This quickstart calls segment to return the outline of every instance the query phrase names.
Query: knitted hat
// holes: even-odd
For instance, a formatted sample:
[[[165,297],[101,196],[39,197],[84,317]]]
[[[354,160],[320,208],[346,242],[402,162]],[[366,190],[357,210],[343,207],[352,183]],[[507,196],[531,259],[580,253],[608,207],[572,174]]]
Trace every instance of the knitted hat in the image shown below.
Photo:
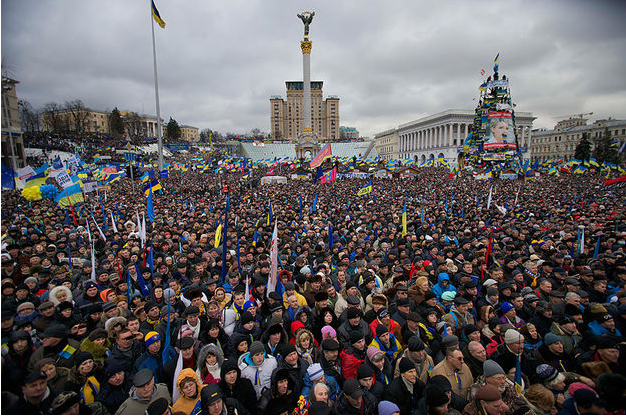
[[[509,302],[504,302],[503,304],[502,302],[501,309],[502,313],[505,314],[512,310],[516,308]]]
[[[375,355],[376,355],[383,352],[378,348],[374,346],[369,346],[367,349],[366,354],[369,360],[372,361]]]
[[[361,317],[361,310],[355,307],[351,307],[347,309],[347,318],[348,320],[353,319],[357,317]]]
[[[524,340],[524,338],[518,331],[513,329],[510,329],[505,332],[504,336],[504,340],[506,344],[510,344],[517,343],[521,341],[522,343]]]
[[[65,326],[58,324],[53,324],[48,327],[47,327],[43,333],[42,337],[44,338],[48,337],[63,338],[68,334],[67,329]]]
[[[124,368],[124,364],[120,361],[112,361],[106,366],[105,371],[105,378],[107,379],[119,372],[121,372],[125,370]]]
[[[555,334],[553,333],[547,333],[544,337],[544,342],[546,345],[550,345],[559,342],[561,342],[561,338]]]
[[[414,335],[409,338],[408,343],[408,350],[412,352],[417,352],[421,351],[425,349],[425,346],[422,340],[418,337]]]
[[[308,376],[311,381],[315,381],[316,380],[324,375],[324,372],[321,365],[318,363],[313,363],[308,367],[307,372]]]
[[[388,401],[381,401],[378,405],[378,414],[381,415],[392,415],[397,412],[399,413],[400,411],[398,407],[395,403]]]
[[[446,405],[450,400],[447,395],[439,386],[430,384],[426,387],[425,392],[425,397],[426,405],[430,407],[438,407]]]
[[[358,380],[370,377],[373,377],[374,373],[374,372],[371,367],[367,364],[366,363],[362,363],[357,369],[357,374],[356,379]]]
[[[601,324],[614,318],[609,314],[605,314],[603,315],[602,315],[597,318],[597,322]],[[18,306],[18,310],[19,312],[19,308]],[[26,304],[25,302],[24,304]],[[21,305],[20,306],[21,308]]]
[[[402,357],[401,362],[400,360],[399,370],[401,374],[402,374],[413,369],[415,369],[415,365],[411,360],[406,357]]]
[[[328,351],[336,351],[340,350],[340,346],[338,342],[332,338],[328,338],[323,340],[321,345],[323,350]]]
[[[546,383],[551,381],[555,379],[558,375],[558,370],[550,365],[546,364],[539,364],[536,369],[536,373],[538,377],[542,382]]]
[[[456,296],[456,292],[454,291],[445,291],[441,296],[442,300],[447,301],[452,301],[454,300]]]
[[[288,343],[286,344],[285,344],[281,352],[281,356],[284,357],[285,357],[294,352],[296,352],[296,347],[293,345],[289,343]]]
[[[490,360],[486,360],[483,364],[483,373],[484,377],[489,377],[495,375],[504,375],[505,373],[503,369],[498,363],[493,360],[489,359]]]
[[[161,338],[158,332],[152,331],[150,332],[149,332],[145,335],[144,340],[146,348],[148,347],[155,342],[161,340]]]
[[[336,337],[337,335],[336,331],[332,326],[328,325],[322,327],[321,331],[322,337],[323,340]]]
[[[146,411],[146,415],[163,415],[167,411],[169,407],[169,403],[166,398],[160,397],[162,398],[158,398],[151,402]]]
[[[75,363],[77,368],[84,362],[88,360],[93,360],[93,355],[89,352],[81,352],[75,356]]]
[[[248,311],[244,311],[241,315],[240,317],[240,321],[242,325],[249,323],[254,321],[254,318],[252,314]]]
[[[378,337],[379,337],[384,334],[390,332],[384,324],[378,324],[376,327],[375,331],[375,335]]]
[[[251,357],[264,352],[264,348],[263,343],[257,340],[253,342],[250,346],[249,350],[250,354]]]
[[[360,331],[356,331],[352,330],[354,331],[350,331],[350,343],[353,344],[359,342],[359,341],[364,339],[363,333]]]

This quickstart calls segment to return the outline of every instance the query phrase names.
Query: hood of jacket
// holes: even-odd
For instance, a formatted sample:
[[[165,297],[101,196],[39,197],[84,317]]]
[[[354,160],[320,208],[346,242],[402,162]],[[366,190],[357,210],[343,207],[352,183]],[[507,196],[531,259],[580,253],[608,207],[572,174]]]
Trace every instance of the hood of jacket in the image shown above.
[[[73,296],[71,290],[65,286],[64,285],[60,285],[53,288],[49,293],[48,297],[49,301],[53,303],[56,307],[60,302],[58,296],[60,292],[65,292],[67,296],[67,297],[66,301],[70,301],[70,303],[73,299]]]
[[[217,364],[221,367],[224,362],[224,357],[220,349],[215,344],[211,343],[202,348],[198,356],[198,361],[197,359],[198,366],[204,365],[207,355],[210,353],[217,357]]]
[[[196,384],[197,390],[195,399],[197,397],[201,390],[202,385],[199,380],[197,374],[190,368],[183,368],[180,372],[176,380],[177,386],[181,395],[187,398],[183,391],[181,384],[185,378],[192,378]]]

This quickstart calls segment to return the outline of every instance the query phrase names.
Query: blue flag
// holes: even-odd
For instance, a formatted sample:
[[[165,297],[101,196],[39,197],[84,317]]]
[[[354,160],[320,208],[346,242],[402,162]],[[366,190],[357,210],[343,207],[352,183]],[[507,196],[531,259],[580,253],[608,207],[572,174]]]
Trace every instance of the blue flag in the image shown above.
[[[315,184],[318,180],[320,178],[324,176],[323,171],[321,165],[318,168],[314,178],[314,182]]]
[[[301,220],[303,217],[303,208],[302,195],[300,195],[299,198],[300,217]]]
[[[127,272],[127,294],[129,301],[132,297],[133,290],[131,277],[129,272]]]
[[[240,225],[236,224],[236,235],[237,243],[236,241],[237,247],[237,256],[238,270],[240,277],[242,273],[243,272],[241,272],[240,257],[240,251],[239,232],[239,226]]]
[[[153,256],[154,258],[153,252],[153,248],[152,244],[151,244],[147,259],[147,264],[152,274],[153,272],[154,265]]]
[[[599,255],[601,239],[601,235],[599,235],[597,240],[593,256],[593,259],[598,259]]]
[[[316,212],[317,208],[318,196],[317,193],[314,198],[313,203],[310,209],[310,213],[312,213]]]
[[[152,224],[155,220],[153,202],[153,197],[152,190],[150,187],[149,192],[147,199],[146,207],[148,216],[151,223],[152,221]]]
[[[137,280],[139,284],[141,293],[142,293],[143,298],[151,294],[146,284],[142,275],[141,271],[136,263],[136,262],[133,261],[137,274]]]
[[[224,217],[223,233],[222,260],[222,265],[221,284],[225,281],[226,276],[228,272],[227,269],[226,255],[227,251],[227,238],[228,216],[228,211],[226,211]]]

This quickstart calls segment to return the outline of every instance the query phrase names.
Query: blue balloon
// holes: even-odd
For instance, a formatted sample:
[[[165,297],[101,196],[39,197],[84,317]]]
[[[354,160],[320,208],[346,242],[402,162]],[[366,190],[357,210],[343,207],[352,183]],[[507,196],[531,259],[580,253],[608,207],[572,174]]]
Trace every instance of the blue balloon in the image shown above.
[[[42,198],[54,199],[57,195],[58,191],[55,185],[49,184],[45,184],[47,185],[40,186],[40,191],[42,195]]]

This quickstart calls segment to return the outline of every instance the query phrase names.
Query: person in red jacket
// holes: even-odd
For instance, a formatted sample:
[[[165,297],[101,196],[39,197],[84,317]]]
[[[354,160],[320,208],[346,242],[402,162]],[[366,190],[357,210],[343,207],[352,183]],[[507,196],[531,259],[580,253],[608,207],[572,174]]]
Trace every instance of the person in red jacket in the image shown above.
[[[350,341],[351,345],[340,353],[341,360],[342,376],[346,379],[355,378],[357,374],[357,368],[364,362],[366,355],[364,335],[359,331],[350,331]]]
[[[395,320],[391,319],[389,312],[386,308],[383,308],[378,311],[377,318],[372,321],[369,325],[372,335],[376,335],[376,328],[379,324],[383,324],[387,328],[390,333],[394,333],[397,329],[399,332],[399,324]]]

